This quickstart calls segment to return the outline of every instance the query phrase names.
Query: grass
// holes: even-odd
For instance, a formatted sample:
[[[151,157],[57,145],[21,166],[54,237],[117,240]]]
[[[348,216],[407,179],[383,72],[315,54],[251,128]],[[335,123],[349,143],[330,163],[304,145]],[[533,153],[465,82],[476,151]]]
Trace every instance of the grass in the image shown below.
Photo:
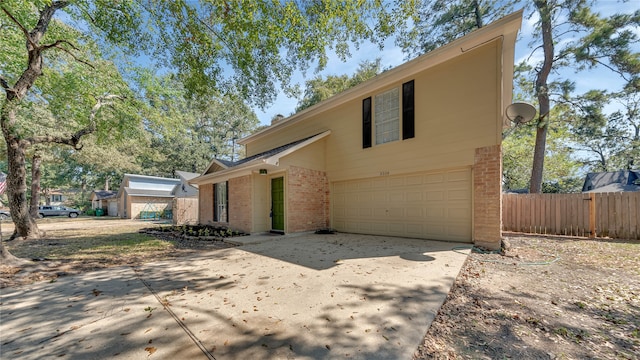
[[[174,242],[158,239],[149,235],[137,233],[142,224],[134,223],[129,225],[110,227],[93,227],[85,230],[71,229],[60,229],[46,230],[46,235],[44,239],[13,242],[7,243],[7,247],[11,253],[19,257],[28,259],[81,260],[113,259],[131,257],[151,257],[163,255],[175,247]]]

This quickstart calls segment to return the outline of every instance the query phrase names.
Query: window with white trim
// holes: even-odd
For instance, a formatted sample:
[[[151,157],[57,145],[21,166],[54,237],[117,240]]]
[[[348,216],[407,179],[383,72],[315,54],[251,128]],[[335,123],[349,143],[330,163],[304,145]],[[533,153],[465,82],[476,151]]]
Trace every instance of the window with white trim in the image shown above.
[[[400,96],[398,87],[375,96],[374,105],[374,122],[375,144],[382,144],[399,140],[400,130]]]
[[[228,195],[227,182],[222,182],[214,185],[214,222],[228,222]]]

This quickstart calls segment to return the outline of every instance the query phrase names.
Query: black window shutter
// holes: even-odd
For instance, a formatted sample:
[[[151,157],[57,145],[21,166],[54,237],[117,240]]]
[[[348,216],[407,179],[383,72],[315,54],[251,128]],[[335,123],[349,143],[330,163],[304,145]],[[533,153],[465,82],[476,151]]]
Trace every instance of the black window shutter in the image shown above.
[[[229,181],[225,182],[225,197],[226,195],[225,204],[225,209],[226,215],[225,213],[226,221],[227,222],[229,222]]]
[[[403,140],[415,137],[415,124],[414,101],[414,80],[412,80],[403,84],[402,93],[402,136]]]
[[[363,148],[370,148],[372,145],[372,127],[371,104],[371,97],[370,97],[363,100],[362,125],[362,143]]]
[[[217,193],[216,189],[218,185],[217,184],[213,184],[213,219],[214,221],[218,221],[219,217],[217,206]]]

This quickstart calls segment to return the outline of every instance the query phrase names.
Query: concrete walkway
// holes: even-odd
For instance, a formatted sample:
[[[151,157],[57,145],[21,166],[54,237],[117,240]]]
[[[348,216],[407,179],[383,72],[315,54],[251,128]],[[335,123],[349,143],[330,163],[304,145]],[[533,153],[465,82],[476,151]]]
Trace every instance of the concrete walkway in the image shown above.
[[[325,235],[303,234],[282,236],[254,236],[235,239],[245,244],[239,247],[207,252],[190,258],[150,263],[138,268],[114,268],[61,279],[53,283],[40,283],[22,288],[0,290],[0,359],[96,359],[100,358],[137,359],[410,359],[443,301],[467,256],[451,250],[462,244],[386,237],[345,234]]]

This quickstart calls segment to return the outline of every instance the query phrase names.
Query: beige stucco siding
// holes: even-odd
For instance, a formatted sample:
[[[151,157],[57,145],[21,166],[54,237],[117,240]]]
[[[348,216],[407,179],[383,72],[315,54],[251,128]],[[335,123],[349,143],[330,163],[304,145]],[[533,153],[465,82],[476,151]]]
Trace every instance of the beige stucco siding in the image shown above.
[[[499,132],[502,122],[500,110],[500,42],[496,40],[466,53],[456,58],[410,77],[400,78],[391,85],[373,90],[366,95],[308,119],[302,120],[279,129],[277,136],[264,136],[247,144],[247,156],[279,146],[291,141],[316,134],[330,128],[332,134],[325,140],[326,156],[325,160],[327,174],[334,181],[373,177],[382,174],[397,174],[473,165],[475,149],[500,143]],[[415,79],[415,138],[393,142],[362,150],[362,99],[385,91]]]

